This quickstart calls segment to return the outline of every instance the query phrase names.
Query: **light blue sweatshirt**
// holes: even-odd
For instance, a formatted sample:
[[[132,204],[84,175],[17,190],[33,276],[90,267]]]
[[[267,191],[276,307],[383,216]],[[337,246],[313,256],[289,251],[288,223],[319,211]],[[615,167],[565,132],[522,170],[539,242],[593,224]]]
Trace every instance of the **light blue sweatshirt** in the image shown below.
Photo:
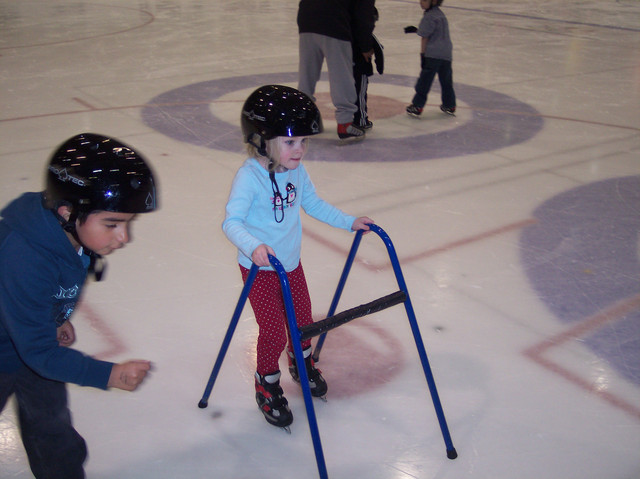
[[[222,225],[223,230],[228,238],[238,249],[238,262],[247,269],[252,266],[251,255],[257,246],[265,244],[271,247],[287,272],[294,270],[300,262],[302,228],[300,214],[301,206],[308,215],[329,225],[351,231],[351,227],[356,218],[345,213],[320,198],[303,165],[293,170],[274,174],[283,199],[281,208],[274,209],[274,194],[268,171],[254,158],[249,158],[239,169],[234,179],[226,208],[226,217]],[[260,269],[273,269],[270,267],[263,267]]]

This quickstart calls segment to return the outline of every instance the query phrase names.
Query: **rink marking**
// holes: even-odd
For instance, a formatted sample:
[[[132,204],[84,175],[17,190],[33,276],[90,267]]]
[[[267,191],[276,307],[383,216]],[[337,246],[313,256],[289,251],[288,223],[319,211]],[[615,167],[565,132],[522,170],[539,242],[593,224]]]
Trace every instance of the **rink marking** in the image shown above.
[[[506,233],[524,228],[537,223],[537,219],[532,218],[527,219],[505,225],[471,236],[462,238],[431,249],[409,256],[399,258],[400,263],[410,263],[443,253]],[[306,229],[303,229],[305,236],[309,237],[332,250],[343,252],[345,256],[348,255],[348,250],[326,239],[327,238]],[[375,264],[368,261],[356,258],[356,262],[362,266],[372,271],[376,271],[388,269],[392,266],[390,263],[380,264]]]
[[[552,360],[544,357],[544,353],[551,349],[556,348],[567,342],[583,337],[588,333],[602,327],[607,323],[619,320],[628,314],[640,308],[640,294],[631,297],[615,303],[611,306],[583,320],[578,324],[523,351],[524,355],[536,363],[592,394],[596,395],[615,407],[624,411],[640,420],[640,408],[630,403],[610,392],[601,389],[596,385]]]
[[[141,23],[123,29],[106,32],[93,35],[81,36],[71,38],[62,40],[54,40],[46,42],[17,45],[12,45],[0,47],[0,50],[8,50],[51,46],[72,43],[105,37],[123,34],[147,26],[155,21],[155,16],[151,12],[134,7],[118,6],[99,4],[95,4],[90,7],[101,8],[108,8],[114,10],[125,10],[138,12],[146,15],[148,18]],[[99,15],[97,18],[99,22],[103,21]],[[66,28],[72,29],[75,26],[71,25]],[[43,14],[40,10],[39,15]],[[88,26],[83,24],[82,27]]]
[[[90,355],[93,357],[103,360],[116,356],[127,351],[127,349],[119,337],[118,333],[114,332],[100,316],[85,302],[80,302],[77,309],[80,314],[86,319],[91,327],[97,331],[99,337],[105,341],[106,341],[108,346],[101,352]]]
[[[478,13],[489,15],[503,16],[531,20],[553,23],[557,23],[605,29],[610,29],[622,31],[639,32],[640,29],[631,27],[627,27],[615,25],[603,24],[563,19],[556,19],[547,17],[543,17],[526,14],[515,13],[500,11],[491,11],[482,9],[447,5],[445,8]]]
[[[87,108],[89,110],[97,110],[98,108],[87,102],[79,98],[75,97],[73,97],[72,100]]]
[[[471,236],[463,238],[429,250],[419,254],[407,257],[403,260],[406,262],[412,262],[446,252],[493,237],[529,226],[538,222],[536,218],[529,218],[524,220],[509,224]]]
[[[550,120],[564,121],[634,131],[640,131],[640,127],[584,119],[537,113],[531,113],[508,109],[459,106],[460,110],[468,110],[474,112],[483,112],[493,114],[510,115],[524,117],[532,117]],[[35,119],[40,118],[80,114],[84,114],[89,111],[96,112],[105,112],[132,109],[142,109],[149,108],[150,104],[137,104],[117,106],[99,107],[93,105],[77,97],[72,97],[71,100],[76,102],[87,108],[79,110],[70,110],[16,117],[0,119],[0,123]],[[159,103],[153,105],[154,108],[164,108],[198,106],[208,106],[214,103],[230,103],[224,100],[217,101],[212,102],[210,101],[182,101]],[[429,103],[426,105],[435,107],[439,104],[433,103]]]
[[[533,116],[551,120],[566,121],[576,123],[581,123],[590,125],[608,127],[636,131],[640,131],[640,127],[616,124],[598,121],[561,116],[538,113],[529,113],[496,108],[473,108],[474,111],[484,111],[488,113],[496,113],[508,115]],[[458,109],[471,108],[462,106]]]
[[[386,162],[424,161],[436,158],[446,158],[495,150],[525,142],[534,137],[544,127],[544,119],[535,108],[513,97],[473,85],[456,83],[456,96],[467,105],[468,121],[447,124],[450,128],[434,131],[419,128],[420,123],[406,123],[413,125],[407,137],[379,138],[373,133],[366,141],[345,149],[334,136],[314,139],[314,147],[305,161]],[[240,135],[237,119],[232,122],[217,115],[211,107],[231,93],[245,89],[252,89],[261,84],[285,84],[297,82],[298,76],[297,71],[271,74],[229,77],[190,84],[164,92],[151,99],[141,113],[144,123],[155,130],[179,141],[218,150],[238,152],[240,148],[237,139]],[[416,80],[413,76],[385,73],[379,84],[410,89]],[[512,113],[494,113],[489,109],[494,105],[502,105],[504,110]],[[400,107],[397,117],[407,117]],[[327,81],[327,75],[323,73],[320,81]],[[180,105],[182,101],[188,102],[185,107]],[[504,131],[511,131],[510,135],[504,135]]]

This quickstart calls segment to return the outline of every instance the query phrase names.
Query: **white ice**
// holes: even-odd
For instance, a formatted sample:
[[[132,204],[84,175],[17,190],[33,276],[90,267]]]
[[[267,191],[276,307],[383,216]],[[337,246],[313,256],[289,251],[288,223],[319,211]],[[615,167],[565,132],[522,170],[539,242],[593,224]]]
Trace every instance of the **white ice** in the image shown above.
[[[408,322],[401,305],[358,320],[328,334],[319,364],[329,383],[328,403],[314,402],[328,474],[330,478],[405,479],[631,479],[640,477],[640,389],[585,343],[585,337],[560,321],[534,289],[522,260],[521,233],[534,222],[533,211],[555,195],[604,180],[640,175],[640,3],[636,1],[446,1],[442,7],[449,20],[454,44],[454,81],[458,88],[458,112],[455,118],[440,113],[437,81],[421,120],[404,115],[418,71],[419,38],[403,33],[403,27],[420,21],[418,1],[378,0],[380,19],[375,32],[385,47],[385,75],[373,75],[369,92],[373,129],[363,144],[338,147],[326,80],[317,89],[326,129],[306,165],[321,195],[350,214],[371,216],[392,238],[399,256],[458,458],[449,461]],[[84,130],[113,136],[136,147],[150,159],[160,179],[161,211],[138,219],[133,243],[110,257],[107,281],[89,284],[75,321],[79,350],[113,362],[137,357],[153,360],[153,373],[136,393],[69,386],[74,423],[88,443],[87,477],[95,479],[318,477],[318,471],[301,392],[285,373],[283,385],[295,416],[291,436],[267,424],[255,405],[253,388],[256,328],[250,307],[246,306],[206,409],[197,407],[242,287],[234,250],[221,231],[225,202],[234,173],[244,159],[238,127],[240,105],[251,89],[278,77],[294,87],[298,63],[295,1],[113,0],[105,3],[82,0],[0,0],[0,204],[43,187],[44,167],[55,145]],[[353,237],[305,217],[302,258],[318,320],[327,312]],[[207,106],[213,123],[197,125],[198,144],[170,136],[143,122],[143,107],[158,95],[176,90],[179,101],[190,103],[189,87],[223,85]],[[339,306],[345,309],[387,294],[396,287],[383,245],[375,235],[366,235]],[[10,402],[0,416],[0,477],[22,479],[32,477],[21,445],[14,402]],[[422,148],[408,139],[471,128],[484,115],[512,115],[512,100],[531,109],[481,134]],[[167,115],[166,122],[180,132],[184,120]],[[640,308],[636,293],[626,304],[632,313]],[[220,140],[238,148],[215,147]]]

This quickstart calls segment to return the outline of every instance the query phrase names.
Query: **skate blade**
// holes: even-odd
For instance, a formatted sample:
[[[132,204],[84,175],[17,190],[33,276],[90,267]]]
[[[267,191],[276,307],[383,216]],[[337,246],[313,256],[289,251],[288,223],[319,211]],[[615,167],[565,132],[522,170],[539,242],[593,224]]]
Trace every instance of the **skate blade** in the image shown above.
[[[363,135],[359,136],[354,136],[343,138],[339,138],[338,143],[339,146],[347,145],[360,142],[364,140],[366,136],[364,133]]]
[[[291,434],[291,430],[289,425],[285,426],[281,426],[275,422],[270,421],[266,414],[263,413],[265,412],[261,410],[268,424],[272,426],[277,427],[284,430],[285,431],[289,434]],[[292,422],[288,423],[291,424],[291,423]]]

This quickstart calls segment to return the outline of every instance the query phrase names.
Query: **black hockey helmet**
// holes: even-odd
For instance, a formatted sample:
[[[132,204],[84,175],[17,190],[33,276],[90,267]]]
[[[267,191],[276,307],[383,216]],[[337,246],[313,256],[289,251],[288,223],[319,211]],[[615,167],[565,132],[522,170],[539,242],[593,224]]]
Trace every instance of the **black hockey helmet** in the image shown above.
[[[265,85],[255,90],[247,99],[243,106],[241,116],[241,123],[244,141],[257,147],[260,153],[264,155],[265,141],[280,136],[292,137],[317,135],[323,131],[322,119],[319,110],[313,101],[305,94],[294,88],[281,85]]]
[[[47,170],[44,197],[46,208],[54,209],[61,204],[67,203],[71,205],[74,216],[98,210],[128,213],[145,213],[157,209],[156,184],[153,174],[146,160],[132,148],[115,139],[92,133],[83,133],[66,140],[52,155]]]

